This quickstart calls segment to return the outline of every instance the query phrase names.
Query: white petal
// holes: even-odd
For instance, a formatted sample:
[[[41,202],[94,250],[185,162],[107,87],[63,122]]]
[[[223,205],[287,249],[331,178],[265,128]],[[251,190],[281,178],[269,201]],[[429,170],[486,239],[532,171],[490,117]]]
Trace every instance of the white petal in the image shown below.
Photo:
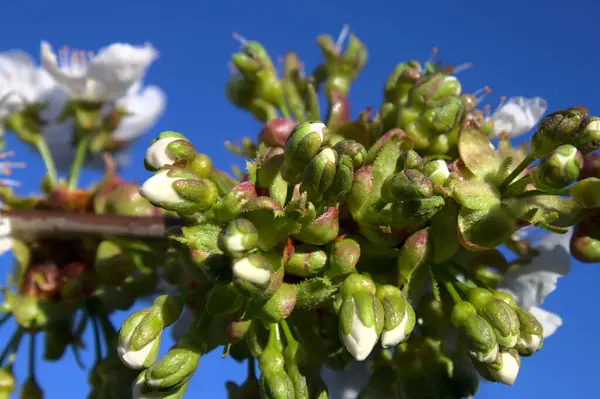
[[[139,190],[140,194],[154,204],[158,204],[162,202],[171,203],[180,203],[184,201],[177,192],[173,189],[172,184],[181,179],[177,177],[171,177],[167,175],[170,170],[162,170],[155,174],[143,183]]]
[[[264,285],[268,283],[271,277],[271,273],[267,270],[255,267],[250,262],[247,258],[242,258],[234,263],[233,268],[233,274],[236,278],[253,283],[253,284]]]
[[[117,353],[123,364],[132,369],[139,369],[143,368],[145,363],[155,346],[160,344],[161,335],[158,335],[155,339],[147,344],[147,345],[136,351],[125,348],[129,346],[131,336],[123,342],[123,345],[117,345]]]
[[[538,307],[529,308],[529,312],[536,317],[543,327],[544,338],[551,336],[563,323],[561,318],[557,315],[550,312],[544,310]]]
[[[531,264],[523,266],[516,270],[509,271],[505,276],[503,280],[500,288],[510,291],[515,298],[518,305],[526,309],[542,304],[546,296],[555,290],[558,278],[564,276],[570,271],[571,258],[568,250],[565,245],[571,233],[559,237],[555,234],[550,234],[537,245],[541,253],[535,258]]]
[[[119,101],[119,105],[125,108],[131,115],[125,116],[113,134],[116,139],[126,141],[130,141],[146,133],[157,121],[162,114],[166,104],[166,97],[163,91],[159,88],[155,86],[147,86],[138,94],[125,97]]]
[[[520,366],[516,358],[507,352],[501,352],[500,355],[502,358],[502,366],[500,370],[494,370],[490,367],[490,373],[495,379],[504,384],[511,386],[513,385],[517,377],[519,372]]]
[[[493,133],[496,137],[502,133],[511,136],[519,136],[531,130],[536,125],[547,109],[547,103],[544,99],[537,97],[529,99],[522,97],[514,97],[510,99],[490,117],[494,123],[494,129]]]
[[[381,335],[381,344],[383,348],[389,348],[397,345],[405,339],[407,335],[405,331],[407,322],[409,318],[407,313],[405,313],[404,317],[400,323],[396,327],[391,330],[387,331],[384,330]]]
[[[78,70],[73,68],[66,69],[59,66],[57,57],[51,45],[45,41],[41,42],[40,58],[43,67],[54,80],[69,93],[78,96],[86,92],[87,83],[86,75],[86,69],[82,68]]]
[[[363,324],[358,315],[358,304],[353,300],[354,309],[352,319],[351,329],[348,335],[341,333],[341,339],[345,347],[356,360],[361,361],[365,360],[369,355],[371,353],[379,338],[375,325],[368,327]]]
[[[167,148],[168,145],[173,142],[179,140],[179,138],[173,137],[169,137],[167,138],[159,139],[150,146],[148,148],[146,151],[145,160],[149,165],[157,169],[161,168],[165,165],[172,165],[175,160],[171,155]]]
[[[10,220],[7,218],[0,218],[0,256],[7,252],[11,249],[12,245],[12,241],[10,237],[11,227]],[[3,204],[0,204],[0,208],[1,206]]]

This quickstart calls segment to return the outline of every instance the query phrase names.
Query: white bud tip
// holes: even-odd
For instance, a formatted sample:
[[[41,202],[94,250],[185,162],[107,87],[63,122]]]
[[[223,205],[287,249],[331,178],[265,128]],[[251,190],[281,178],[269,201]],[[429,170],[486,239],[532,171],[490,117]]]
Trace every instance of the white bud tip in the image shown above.
[[[332,163],[336,163],[336,155],[333,149],[329,148],[327,148],[323,150],[322,153],[326,160]]]
[[[267,270],[261,269],[254,266],[250,262],[247,258],[242,258],[234,263],[233,268],[233,275],[237,278],[254,284],[261,285],[265,285],[270,281],[271,273]]]
[[[600,122],[599,120],[595,120],[586,125],[585,130],[588,131],[599,131],[600,129]]]
[[[170,177],[166,174],[170,171],[167,169],[158,172],[143,183],[139,190],[140,194],[151,202],[157,204],[161,202],[174,203],[182,202],[183,200],[173,188],[171,184],[180,179],[175,177]]]
[[[438,176],[439,175],[443,176],[444,179],[447,179],[450,175],[450,170],[445,160],[439,159],[439,160],[432,161],[437,165],[437,167],[430,177]]]
[[[131,369],[141,369],[145,367],[145,363],[150,355],[154,345],[160,343],[160,334],[156,339],[150,342],[145,346],[139,350],[135,351],[129,350],[126,348],[129,347],[130,337],[121,344],[117,345],[117,353],[123,364],[127,367]]]
[[[367,327],[363,325],[358,315],[357,303],[354,303],[354,308],[351,332],[347,335],[341,334],[341,338],[346,348],[357,361],[362,361],[367,358],[376,344],[379,338],[374,325],[370,327]]]
[[[383,348],[390,348],[395,346],[404,341],[408,337],[405,331],[407,322],[409,318],[405,313],[405,315],[401,322],[396,327],[391,330],[387,331],[384,330],[381,335],[381,344]]]
[[[170,137],[160,139],[155,142],[148,148],[146,152],[145,159],[148,164],[156,169],[159,169],[166,165],[172,165],[175,160],[168,151],[167,146],[171,143],[175,141],[180,140],[180,138]]]
[[[228,237],[225,241],[226,246],[229,251],[239,252],[241,251],[245,251],[246,249],[243,243],[244,235],[242,234],[235,234],[235,235]]]
[[[520,344],[524,346],[530,353],[533,353],[537,351],[541,343],[542,339],[542,337],[538,335],[526,334],[521,334],[519,340]]]
[[[311,132],[315,132],[319,134],[322,140],[323,138],[324,140],[324,129],[326,129],[326,125],[320,122],[314,122],[316,123],[311,123],[309,124],[309,128]]]
[[[506,385],[512,386],[514,383],[518,375],[520,367],[518,360],[508,352],[501,352],[499,356],[501,356],[502,363],[502,367],[498,370],[490,369],[491,374],[497,381]]]

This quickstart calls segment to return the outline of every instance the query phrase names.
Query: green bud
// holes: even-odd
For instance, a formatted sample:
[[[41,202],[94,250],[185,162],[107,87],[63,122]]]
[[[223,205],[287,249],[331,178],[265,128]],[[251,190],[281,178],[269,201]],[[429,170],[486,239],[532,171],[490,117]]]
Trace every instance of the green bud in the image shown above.
[[[406,239],[401,248],[399,254],[397,261],[398,277],[398,282],[400,287],[405,287],[411,279],[413,272],[426,263],[431,252],[431,244],[429,236],[429,227],[416,232]]]
[[[411,60],[410,62],[397,65],[387,79],[384,88],[384,100],[391,103],[405,103],[410,90],[413,86],[421,77],[422,72],[419,63]]]
[[[293,310],[296,302],[296,286],[292,284],[282,283],[280,287],[262,307],[258,314],[258,317],[267,322],[273,323],[277,323],[286,318],[289,317]]]
[[[320,273],[325,266],[327,261],[327,254],[318,247],[309,245],[300,245],[295,247],[293,255],[285,265],[285,270],[286,274],[290,274],[302,277],[309,277]]]
[[[156,390],[149,387],[146,383],[146,369],[140,373],[132,385],[132,399],[144,399],[148,398],[157,399],[182,399],[187,388],[187,382],[170,390]]]
[[[226,228],[222,232],[219,237],[218,245],[223,252],[232,256],[240,256],[245,253],[256,248],[259,236],[258,231],[252,222],[251,222],[246,219],[236,219],[228,224]]]
[[[35,329],[42,328],[48,324],[48,315],[45,306],[47,302],[43,299],[31,296],[9,295],[5,294],[6,301],[11,308],[16,321],[19,326],[30,329]]]
[[[417,170],[407,169],[389,176],[384,182],[381,189],[381,197],[385,202],[394,203],[425,198],[431,198],[433,194],[433,188],[428,178],[423,174]]]
[[[411,305],[403,296],[399,288],[391,285],[378,286],[376,296],[381,302],[383,308],[384,318],[383,330],[381,334],[381,341],[382,347],[387,348],[394,347],[400,343],[406,341],[413,330],[415,326],[415,313]]]
[[[10,399],[12,393],[15,389],[16,385],[16,382],[12,372],[5,368],[0,368],[0,399]]]
[[[328,254],[328,264],[326,274],[330,277],[341,276],[349,274],[356,270],[356,265],[360,259],[361,251],[360,245],[355,240],[348,238],[343,238],[330,243],[327,249]]]
[[[336,173],[337,155],[333,149],[329,148],[325,148],[314,157],[307,165],[302,175],[302,180],[301,191],[307,191],[309,195],[309,199],[319,199],[325,191],[333,182]]]
[[[558,147],[552,152],[540,160],[540,162],[530,173],[532,179],[536,188],[543,190],[549,190],[560,189],[570,184],[576,180],[583,166],[583,156],[573,145],[566,144]]]
[[[529,356],[541,349],[543,342],[543,326],[531,313],[517,307],[513,307],[513,308],[519,319],[520,327],[519,342],[515,345],[515,349],[523,356]]]
[[[367,292],[371,294],[375,295],[376,291],[376,287],[374,282],[368,276],[356,273],[352,273],[347,276],[340,286],[339,291],[339,296],[342,298],[346,297],[358,292]]]
[[[414,150],[407,150],[401,154],[397,161],[396,170],[400,171],[410,169],[418,170],[422,170],[424,166],[424,162],[422,157]]]
[[[43,399],[44,395],[43,391],[34,378],[31,375],[25,382],[21,388],[19,399]]]
[[[418,107],[426,107],[433,103],[446,98],[460,95],[462,89],[459,81],[454,76],[450,76],[439,73],[435,73],[423,77],[415,84],[410,93],[408,101],[410,105]]]
[[[574,258],[581,262],[588,263],[596,263],[600,262],[600,235],[590,227],[586,221],[581,221],[575,228],[570,243],[570,252]],[[592,227],[598,226],[598,221],[596,217],[590,220]]]
[[[450,172],[447,164],[445,160],[440,159],[436,160],[430,161],[424,165],[423,170],[424,173],[430,180],[432,182],[439,185],[443,185],[446,181],[450,175]]]
[[[183,346],[181,347],[176,347],[168,351],[166,355],[160,359],[157,363],[148,368],[146,372],[146,378],[145,385],[152,389],[165,391],[173,390],[187,383],[196,370],[201,354],[190,348]]]
[[[369,292],[360,291],[344,297],[338,314],[339,318],[339,331],[341,340],[348,351],[357,361],[362,361],[367,358],[376,344],[382,331],[384,323],[383,306],[377,297]]]
[[[182,310],[182,304],[179,298],[166,295],[162,295],[155,300],[150,308],[144,309],[133,313],[125,320],[119,332],[119,339],[117,348],[117,352],[122,362],[128,367],[134,369],[139,369],[147,367],[155,361],[157,356],[163,329],[174,323],[180,317]]]
[[[167,131],[162,133],[153,141],[146,151],[144,162],[146,169],[153,172],[166,167],[170,166],[179,161],[191,161],[196,155],[196,150],[188,139],[179,133]]]
[[[365,162],[367,157],[367,153],[363,145],[353,140],[343,140],[335,144],[333,148],[339,156],[346,156],[350,158],[354,169],[358,169],[363,166]]]
[[[321,122],[303,122],[296,126],[286,141],[284,149],[284,159],[281,171],[283,177],[289,184],[296,184],[300,182],[301,174],[306,166],[318,153],[322,145],[328,141],[328,132],[326,126]]]
[[[227,223],[234,219],[238,216],[244,204],[251,200],[257,198],[256,188],[252,182],[243,182],[235,186],[210,209],[210,212],[216,221],[222,223]]]
[[[530,142],[530,146],[532,155],[539,158],[549,153],[558,146],[570,143],[579,130],[583,118],[588,115],[588,109],[581,107],[572,107],[568,109],[557,111],[548,115],[541,120],[536,131],[532,136]]]
[[[459,335],[469,354],[472,358],[480,362],[487,363],[491,363],[495,361],[498,355],[499,350],[494,331],[488,322],[478,315],[476,309],[471,303],[464,301],[460,301],[454,307],[451,314],[451,320],[454,326],[458,329]]]
[[[569,190],[569,193],[576,202],[581,206],[585,208],[596,208],[600,206],[600,178],[590,177],[575,183]]]
[[[209,180],[203,179],[186,169],[173,167],[169,169],[160,170],[149,179],[144,182],[140,188],[140,194],[147,199],[154,205],[164,209],[185,214],[191,214],[205,209],[213,205],[218,200],[218,192],[214,183]]]
[[[512,348],[517,344],[519,337],[519,327],[520,329],[519,318],[515,312],[505,301],[495,298],[489,291],[482,288],[471,288],[467,295],[469,300],[475,307],[479,315],[487,321],[493,329],[496,335],[496,339],[499,344],[506,348]]]
[[[463,106],[459,97],[454,96],[442,100],[435,108],[431,108],[425,111],[419,121],[421,126],[429,132],[435,135],[447,133],[456,127],[462,116],[463,112]]]
[[[212,173],[212,160],[208,155],[204,154],[197,154],[192,160],[187,163],[187,167],[190,171],[194,173],[200,177],[206,179],[210,178]]]
[[[570,141],[583,155],[587,155],[600,148],[600,118],[596,117],[585,117],[581,122],[579,129],[572,139]]]
[[[105,207],[104,212],[111,214],[125,215],[130,216],[155,216],[160,210],[155,207],[146,199],[141,196],[138,185],[134,183],[125,183],[120,185],[106,195],[105,202]]]
[[[269,299],[281,286],[283,275],[282,261],[280,256],[276,254],[266,254],[264,255],[254,254],[234,261],[232,266],[234,282],[239,289],[245,294],[253,298],[260,299]]]
[[[297,240],[307,244],[318,245],[324,245],[334,240],[338,235],[340,226],[339,225],[339,207],[329,207],[322,215],[317,218],[308,226],[304,228],[298,233],[293,235]]]

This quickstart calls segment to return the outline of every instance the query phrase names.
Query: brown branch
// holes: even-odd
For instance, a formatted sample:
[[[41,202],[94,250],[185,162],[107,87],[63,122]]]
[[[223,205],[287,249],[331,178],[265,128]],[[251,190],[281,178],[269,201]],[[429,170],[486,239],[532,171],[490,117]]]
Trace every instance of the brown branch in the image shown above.
[[[7,217],[11,223],[11,236],[25,240],[30,240],[42,237],[55,236],[104,235],[144,239],[150,239],[163,238],[168,227],[182,226],[182,220],[176,217],[162,216],[129,216],[102,214],[89,214],[61,211],[17,210],[0,210],[0,217]]]

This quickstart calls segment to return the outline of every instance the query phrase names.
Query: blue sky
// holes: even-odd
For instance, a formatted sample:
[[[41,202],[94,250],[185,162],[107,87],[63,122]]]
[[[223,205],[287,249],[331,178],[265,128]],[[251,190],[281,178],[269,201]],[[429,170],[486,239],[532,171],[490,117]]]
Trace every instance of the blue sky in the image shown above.
[[[501,95],[540,96],[548,100],[550,111],[575,105],[586,105],[592,114],[600,114],[599,84],[596,73],[600,59],[597,51],[599,3],[593,1],[507,0],[500,2],[464,1],[315,1],[229,1],[205,2],[189,0],[151,1],[134,0],[120,1],[31,0],[27,1],[5,1],[1,8],[0,51],[20,48],[38,57],[40,39],[48,40],[56,49],[66,45],[72,48],[94,50],[116,41],[135,43],[151,42],[162,54],[147,75],[147,83],[159,85],[168,95],[167,112],[150,134],[134,145],[131,167],[122,172],[126,178],[142,181],[147,175],[142,166],[143,152],[153,134],[165,130],[179,131],[189,136],[200,151],[210,154],[216,166],[225,169],[238,160],[225,151],[222,141],[257,135],[259,126],[250,116],[233,108],[224,97],[224,86],[229,76],[227,62],[239,45],[230,36],[234,30],[246,38],[261,41],[274,58],[290,49],[297,51],[311,70],[320,60],[314,37],[322,32],[336,36],[344,23],[348,23],[369,48],[369,61],[351,91],[351,104],[354,115],[364,106],[380,104],[383,80],[398,62],[410,59],[426,60],[433,46],[439,47],[439,58],[450,63],[474,62],[475,68],[458,75],[466,91],[473,91],[488,84],[494,92],[487,98],[493,109]],[[594,310],[600,303],[595,293],[600,273],[598,266],[573,263],[571,275],[559,281],[559,288],[545,303],[544,307],[563,316],[564,326],[547,341],[539,354],[523,361],[520,375],[514,387],[509,388],[494,384],[483,384],[478,398],[528,398],[532,396],[552,398],[593,396],[597,386],[597,351],[594,344],[600,323]],[[189,388],[189,397],[225,398],[224,383],[227,378],[238,382],[245,378],[244,368],[214,353],[201,360],[200,367]],[[86,375],[68,354],[59,364],[39,364],[38,377],[46,389],[46,398],[84,398],[87,391]],[[24,193],[37,189],[39,161],[9,140],[29,168],[14,175],[23,182]],[[7,341],[11,329],[6,325],[0,332],[0,343]],[[22,352],[19,377],[24,378],[26,353]],[[5,256],[0,261],[3,272],[10,267]],[[90,182],[95,173],[86,173],[84,182]],[[92,363],[91,352],[87,357],[87,365]],[[124,316],[120,315],[114,322],[120,323]]]

